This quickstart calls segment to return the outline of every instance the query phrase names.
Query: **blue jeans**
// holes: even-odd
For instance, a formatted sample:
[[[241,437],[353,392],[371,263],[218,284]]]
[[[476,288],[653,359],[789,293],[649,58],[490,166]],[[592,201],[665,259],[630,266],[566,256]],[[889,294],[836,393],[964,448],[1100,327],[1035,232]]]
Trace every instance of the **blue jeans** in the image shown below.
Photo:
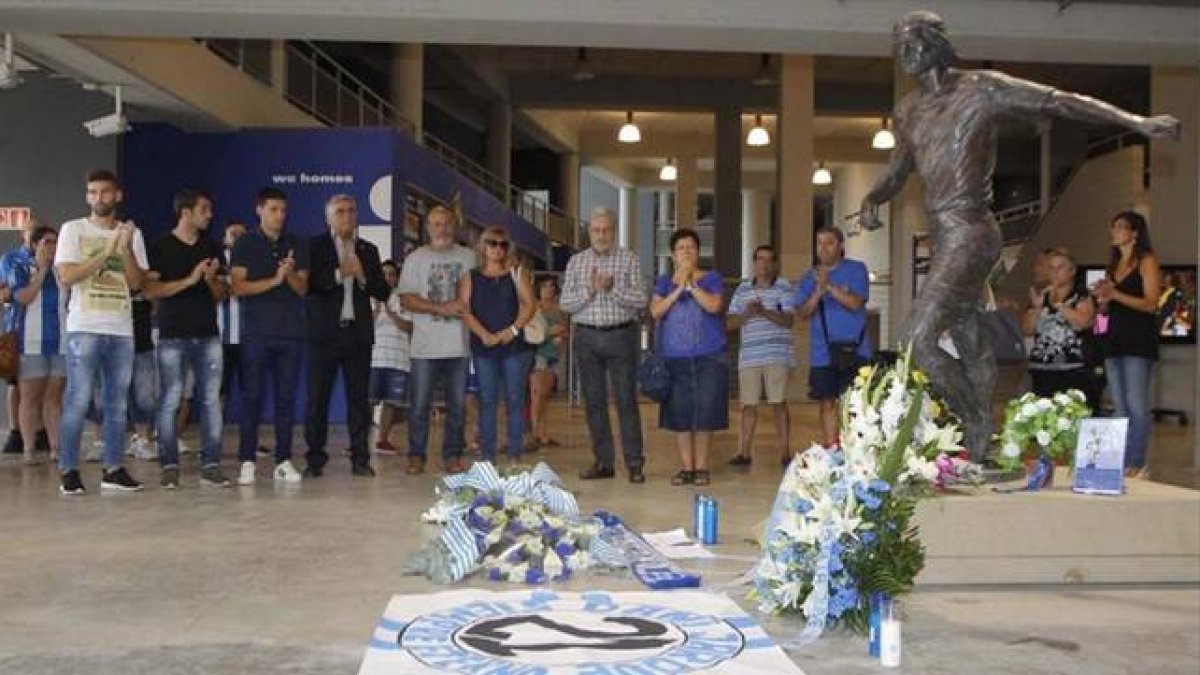
[[[162,396],[157,416],[157,430],[163,468],[179,467],[178,431],[175,418],[184,392],[185,361],[195,375],[196,393],[193,403],[198,416],[201,441],[201,459],[203,467],[216,466],[220,461],[220,448],[223,419],[220,407],[220,391],[223,369],[222,347],[219,338],[178,338],[160,339],[157,349],[157,360],[161,381]]]
[[[507,416],[507,430],[506,453],[511,458],[518,458],[523,453],[524,415],[529,375],[533,354],[532,350],[524,349],[499,358],[488,358],[476,357],[474,362],[479,381],[479,419],[481,443],[481,453],[484,460],[491,461],[495,458],[497,446],[497,416],[501,387],[503,382],[503,394]]]
[[[245,405],[240,426],[239,460],[253,462],[258,445],[258,430],[268,372],[272,377],[274,401],[275,458],[277,464],[292,458],[292,437],[295,418],[295,401],[302,356],[302,344],[300,340],[287,338],[253,337],[242,339],[242,373],[244,380],[243,400]]]
[[[136,424],[144,424],[148,425],[154,423],[156,417],[159,398],[158,373],[156,367],[156,356],[153,350],[143,352],[135,352],[129,394],[129,419]]]
[[[64,394],[60,434],[59,469],[64,473],[78,469],[80,447],[84,423],[97,378],[100,380],[102,413],[103,465],[106,469],[120,467],[124,451],[127,407],[134,358],[134,342],[132,337],[80,332],[68,333],[66,362],[67,384]]]
[[[1146,466],[1146,454],[1151,421],[1149,390],[1154,361],[1143,357],[1124,356],[1105,359],[1105,370],[1117,416],[1130,419],[1127,433],[1125,462],[1127,467],[1140,468]]]
[[[445,395],[446,413],[444,426],[442,455],[444,462],[461,456],[465,448],[465,404],[468,357],[432,359],[415,358],[411,360],[410,384],[412,395],[409,417],[409,456],[426,458],[429,432],[429,417],[435,380],[440,378]]]

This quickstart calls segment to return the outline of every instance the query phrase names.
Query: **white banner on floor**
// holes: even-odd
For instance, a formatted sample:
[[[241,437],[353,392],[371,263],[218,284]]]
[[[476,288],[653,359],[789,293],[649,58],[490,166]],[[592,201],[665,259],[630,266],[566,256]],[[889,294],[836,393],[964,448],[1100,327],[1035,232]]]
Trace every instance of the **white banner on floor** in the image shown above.
[[[565,593],[545,589],[505,592],[465,589],[432,594],[394,596],[376,627],[360,669],[360,675],[406,675],[420,673],[469,673],[473,675],[649,675],[703,672],[773,675],[804,675],[764,631],[728,597],[696,591],[610,593],[604,592]]]

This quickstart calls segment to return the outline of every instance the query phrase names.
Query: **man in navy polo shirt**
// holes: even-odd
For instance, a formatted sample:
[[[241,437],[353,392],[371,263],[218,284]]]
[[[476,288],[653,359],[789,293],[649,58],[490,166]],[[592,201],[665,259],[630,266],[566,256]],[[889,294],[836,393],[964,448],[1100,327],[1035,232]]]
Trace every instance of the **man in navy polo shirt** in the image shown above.
[[[844,235],[838,228],[822,227],[817,231],[816,250],[819,265],[804,275],[798,285],[793,303],[800,318],[810,322],[810,363],[809,380],[810,396],[820,402],[819,413],[825,446],[831,448],[838,445],[838,422],[837,401],[842,392],[852,383],[858,368],[870,360],[872,349],[866,331],[867,310],[866,305],[869,298],[869,281],[867,268],[862,262],[844,258]],[[855,356],[850,362],[839,366],[836,352],[839,345],[853,345]]]
[[[252,485],[255,480],[255,455],[258,444],[257,433],[267,375],[272,377],[274,397],[275,459],[274,479],[286,483],[300,483],[301,475],[291,462],[295,399],[303,341],[306,337],[304,299],[308,285],[309,256],[306,241],[283,231],[288,206],[285,194],[276,188],[264,188],[256,197],[256,207],[259,226],[236,241],[231,258],[232,292],[243,302],[242,367],[245,406],[240,426],[239,460],[241,464],[238,485]]]

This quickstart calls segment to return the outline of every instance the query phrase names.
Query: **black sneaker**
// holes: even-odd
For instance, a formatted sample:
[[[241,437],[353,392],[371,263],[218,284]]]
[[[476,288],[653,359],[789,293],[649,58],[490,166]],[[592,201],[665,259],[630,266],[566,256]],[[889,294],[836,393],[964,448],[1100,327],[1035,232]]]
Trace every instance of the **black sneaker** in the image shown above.
[[[161,488],[171,490],[177,489],[179,486],[180,473],[178,467],[171,467],[162,470],[160,484]]]
[[[200,483],[202,486],[223,488],[231,487],[232,483],[223,473],[219,466],[214,465],[202,468]]]
[[[8,437],[3,449],[3,454],[23,454],[24,449],[23,438],[21,432],[15,428],[10,430]]]
[[[749,455],[737,454],[728,461],[729,465],[737,467],[742,467],[751,465],[752,461],[751,457]]]
[[[40,429],[36,432],[35,439],[35,450],[39,452],[49,452],[50,448],[48,434],[46,429]]]
[[[375,477],[376,473],[370,464],[356,464],[352,466],[352,475],[358,477]]]
[[[123,466],[104,473],[101,484],[102,489],[125,491],[142,491],[143,485],[131,477]]]
[[[85,488],[81,480],[79,472],[75,469],[61,475],[60,493],[64,495],[82,495],[86,493]]]

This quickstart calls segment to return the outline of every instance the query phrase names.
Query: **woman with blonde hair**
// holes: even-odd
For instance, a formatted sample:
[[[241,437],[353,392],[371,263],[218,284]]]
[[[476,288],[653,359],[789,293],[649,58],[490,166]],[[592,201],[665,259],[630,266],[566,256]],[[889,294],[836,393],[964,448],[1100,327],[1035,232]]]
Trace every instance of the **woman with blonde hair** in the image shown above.
[[[1066,249],[1054,248],[1043,252],[1044,259],[1045,285],[1030,287],[1030,303],[1023,318],[1023,330],[1034,338],[1028,357],[1033,392],[1040,396],[1049,396],[1072,389],[1078,389],[1086,395],[1093,410],[1098,408],[1098,396],[1093,377],[1088,368],[1088,333],[1092,326],[1095,314],[1095,305],[1085,289],[1076,284],[1076,268],[1074,260]]]
[[[517,266],[513,243],[505,228],[493,226],[484,230],[477,243],[478,267],[459,281],[459,296],[469,309],[463,318],[471,334],[471,348],[479,384],[481,455],[485,461],[494,461],[497,451],[497,415],[502,385],[507,418],[506,453],[511,462],[520,458],[524,433],[524,407],[527,395],[528,377],[533,358],[533,349],[523,340],[522,329],[533,317],[536,308],[529,274]]]

